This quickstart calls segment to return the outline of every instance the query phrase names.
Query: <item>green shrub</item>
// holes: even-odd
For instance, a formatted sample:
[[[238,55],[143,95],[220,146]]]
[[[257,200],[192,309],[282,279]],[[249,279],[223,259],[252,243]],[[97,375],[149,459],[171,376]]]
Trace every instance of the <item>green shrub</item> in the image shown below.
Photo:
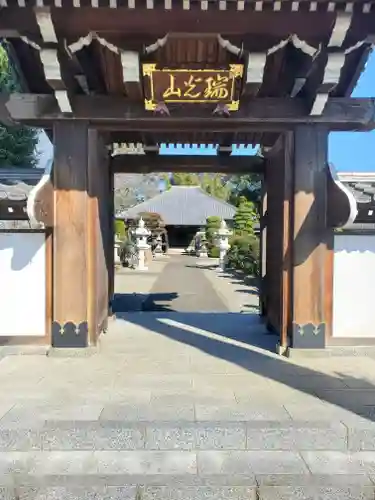
[[[235,234],[240,235],[253,235],[254,231],[253,226],[257,219],[255,208],[254,204],[246,199],[244,196],[240,196],[239,203],[236,213],[234,217],[234,230]]]
[[[115,233],[119,240],[123,241],[126,237],[126,226],[124,221],[119,219],[115,219],[114,224],[114,229]]]
[[[220,254],[220,252],[219,248],[215,246],[210,246],[212,247],[208,249],[208,256],[212,258],[219,258]]]
[[[253,235],[248,235],[246,236],[235,236],[230,240],[231,247],[227,255],[228,260],[228,264],[231,268],[241,270],[248,275],[259,275],[260,271],[259,257],[260,250],[259,243],[259,239]]]
[[[206,218],[206,227],[205,232],[207,244],[207,247],[208,255],[213,257],[212,253],[216,254],[215,246],[214,242],[215,238],[215,234],[218,230],[220,228],[221,222],[221,218],[217,216],[211,216]]]

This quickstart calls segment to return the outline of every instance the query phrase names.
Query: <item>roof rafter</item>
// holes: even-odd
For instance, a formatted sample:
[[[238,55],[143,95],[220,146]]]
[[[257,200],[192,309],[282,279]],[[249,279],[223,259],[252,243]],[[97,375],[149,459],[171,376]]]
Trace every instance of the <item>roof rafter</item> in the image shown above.
[[[54,94],[59,105],[61,112],[66,113],[71,113],[72,111],[68,94],[67,89],[64,83],[61,72],[61,66],[58,52],[65,49],[59,45],[55,30],[54,24],[52,20],[51,13],[49,8],[36,8],[35,11],[36,20],[44,43],[49,45],[45,48],[41,47],[39,52],[41,61],[43,65],[45,76],[48,83],[54,91]]]

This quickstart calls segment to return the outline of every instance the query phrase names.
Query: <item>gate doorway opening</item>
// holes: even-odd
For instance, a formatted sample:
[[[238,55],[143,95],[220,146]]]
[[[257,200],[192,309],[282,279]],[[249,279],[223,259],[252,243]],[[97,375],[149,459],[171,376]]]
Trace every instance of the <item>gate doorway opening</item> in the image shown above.
[[[240,258],[233,258],[237,249],[242,251],[242,258],[250,264],[252,255],[246,255],[245,245],[252,241],[256,241],[259,235],[247,235],[233,227],[237,207],[207,192],[209,188],[204,185],[210,175],[213,180],[220,181],[224,195],[227,199],[231,196],[229,178],[220,173],[216,174],[211,173],[189,178],[201,183],[201,185],[174,185],[173,172],[170,177],[172,185],[148,199],[126,209],[122,208],[116,212],[117,225],[122,222],[127,234],[124,238],[123,246],[128,245],[129,240],[136,241],[135,233],[141,217],[150,233],[148,237],[149,249],[145,251],[147,271],[141,271],[137,264],[130,266],[118,261],[115,271],[115,296],[112,309],[115,314],[136,311],[155,311],[201,313],[229,312],[238,313],[250,312],[259,315],[259,277],[250,275],[252,270],[248,267],[245,273],[240,267]],[[226,224],[227,241],[232,247],[226,256],[225,263],[220,263],[218,233],[223,220]],[[164,252],[158,251],[155,242],[165,230],[169,248]],[[236,241],[241,233],[242,248]],[[258,261],[254,267],[254,274],[259,268]],[[120,160],[114,156],[114,164],[119,164]],[[211,221],[215,223],[214,227],[206,225]],[[121,207],[127,203],[124,196]],[[139,175],[139,183],[143,182],[143,177]],[[152,224],[157,217],[159,224]],[[121,185],[123,180],[114,182]],[[164,178],[165,174],[161,173],[159,177]],[[153,168],[152,160],[149,169]],[[259,224],[253,223],[258,228]]]

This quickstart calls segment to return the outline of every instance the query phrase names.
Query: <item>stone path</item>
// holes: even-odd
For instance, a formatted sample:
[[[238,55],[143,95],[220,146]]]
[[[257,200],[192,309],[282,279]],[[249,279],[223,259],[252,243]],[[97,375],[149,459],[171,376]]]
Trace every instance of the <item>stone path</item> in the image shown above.
[[[266,334],[256,315],[239,313],[172,312],[160,311],[119,313],[101,342],[99,352],[89,357],[6,356],[0,362],[0,499],[168,500],[360,500],[374,499],[375,465],[375,361],[368,357],[353,357],[289,360],[272,353],[276,337]],[[239,288],[232,278],[213,274],[211,284],[227,308],[234,307],[233,291]],[[157,274],[136,285],[143,296],[157,284]],[[127,290],[124,280],[121,284],[123,293]],[[207,277],[210,269],[200,270]]]
[[[217,293],[209,280],[197,265],[198,258],[187,256],[173,256],[151,288],[150,293],[144,305],[144,311],[158,310],[182,312],[224,312],[229,311]]]

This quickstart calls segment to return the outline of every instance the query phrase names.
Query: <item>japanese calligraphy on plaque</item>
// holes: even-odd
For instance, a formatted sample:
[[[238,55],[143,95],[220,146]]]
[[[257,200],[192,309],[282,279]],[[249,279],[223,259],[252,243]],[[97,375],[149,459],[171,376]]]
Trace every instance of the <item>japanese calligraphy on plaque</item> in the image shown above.
[[[182,69],[173,70],[165,69],[156,69],[156,64],[143,64],[143,73],[145,88],[145,109],[150,111],[154,110],[159,102],[172,103],[222,103],[227,105],[229,111],[237,111],[239,107],[239,97],[243,73],[243,65],[239,64],[230,65],[228,70],[222,70],[200,69],[202,70]]]

